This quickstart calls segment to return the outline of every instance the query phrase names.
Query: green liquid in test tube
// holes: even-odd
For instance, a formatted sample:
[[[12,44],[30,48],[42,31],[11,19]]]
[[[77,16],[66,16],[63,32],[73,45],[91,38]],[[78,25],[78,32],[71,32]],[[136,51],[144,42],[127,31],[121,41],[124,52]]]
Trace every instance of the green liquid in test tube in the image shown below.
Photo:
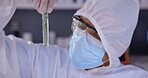
[[[43,28],[42,26],[43,32],[43,45],[48,46],[49,46],[49,26],[48,13],[44,13],[43,15],[42,13],[42,24]]]

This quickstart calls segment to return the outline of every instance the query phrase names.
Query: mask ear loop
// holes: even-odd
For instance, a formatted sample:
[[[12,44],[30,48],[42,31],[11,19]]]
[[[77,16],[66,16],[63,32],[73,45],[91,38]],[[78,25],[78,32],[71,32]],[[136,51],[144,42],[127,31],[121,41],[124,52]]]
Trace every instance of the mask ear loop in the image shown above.
[[[104,61],[103,60],[103,64],[109,61],[109,59],[108,59]]]
[[[102,67],[103,64],[109,61],[109,59],[105,60],[101,66],[93,68],[88,69],[84,69],[87,71],[98,68]]]

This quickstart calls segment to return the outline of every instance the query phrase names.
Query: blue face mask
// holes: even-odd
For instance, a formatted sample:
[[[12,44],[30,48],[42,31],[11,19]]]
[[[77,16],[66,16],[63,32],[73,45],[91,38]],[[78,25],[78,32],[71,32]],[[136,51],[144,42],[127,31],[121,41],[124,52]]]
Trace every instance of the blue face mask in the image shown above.
[[[73,34],[72,38],[70,42],[70,49],[69,47],[70,54],[70,58],[74,65],[78,67],[78,68],[85,69],[92,68],[102,65],[103,63],[102,59],[105,53],[105,50],[104,50],[100,41],[96,39],[85,31],[83,31],[79,29],[78,29],[74,31]]]

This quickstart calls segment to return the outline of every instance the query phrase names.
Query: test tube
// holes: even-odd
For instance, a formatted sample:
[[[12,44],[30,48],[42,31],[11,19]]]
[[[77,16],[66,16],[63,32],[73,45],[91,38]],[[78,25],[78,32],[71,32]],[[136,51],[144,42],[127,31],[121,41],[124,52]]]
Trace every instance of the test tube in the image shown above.
[[[49,46],[49,26],[48,13],[44,13],[43,15],[42,13],[42,24],[43,28],[42,26],[43,34],[43,45],[48,46]]]

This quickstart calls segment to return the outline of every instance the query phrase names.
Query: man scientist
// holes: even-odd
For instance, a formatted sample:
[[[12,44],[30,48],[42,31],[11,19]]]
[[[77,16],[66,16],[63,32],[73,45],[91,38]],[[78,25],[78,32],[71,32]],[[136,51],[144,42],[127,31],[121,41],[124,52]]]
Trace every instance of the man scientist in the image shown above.
[[[72,27],[73,35],[70,42],[70,46],[69,51],[61,48],[57,46],[53,45],[46,47],[41,44],[37,44],[31,43],[15,37],[11,35],[6,36],[3,29],[9,21],[13,15],[16,9],[17,0],[0,0],[0,78],[148,78],[148,72],[145,71],[137,67],[130,65],[122,65],[119,60],[119,58],[125,51],[129,45],[131,41],[132,36],[135,29],[138,18],[139,12],[139,0],[87,0],[83,7],[76,12],[73,17],[73,23]],[[53,0],[32,0],[36,9],[42,14],[46,12],[51,13],[53,6]]]

